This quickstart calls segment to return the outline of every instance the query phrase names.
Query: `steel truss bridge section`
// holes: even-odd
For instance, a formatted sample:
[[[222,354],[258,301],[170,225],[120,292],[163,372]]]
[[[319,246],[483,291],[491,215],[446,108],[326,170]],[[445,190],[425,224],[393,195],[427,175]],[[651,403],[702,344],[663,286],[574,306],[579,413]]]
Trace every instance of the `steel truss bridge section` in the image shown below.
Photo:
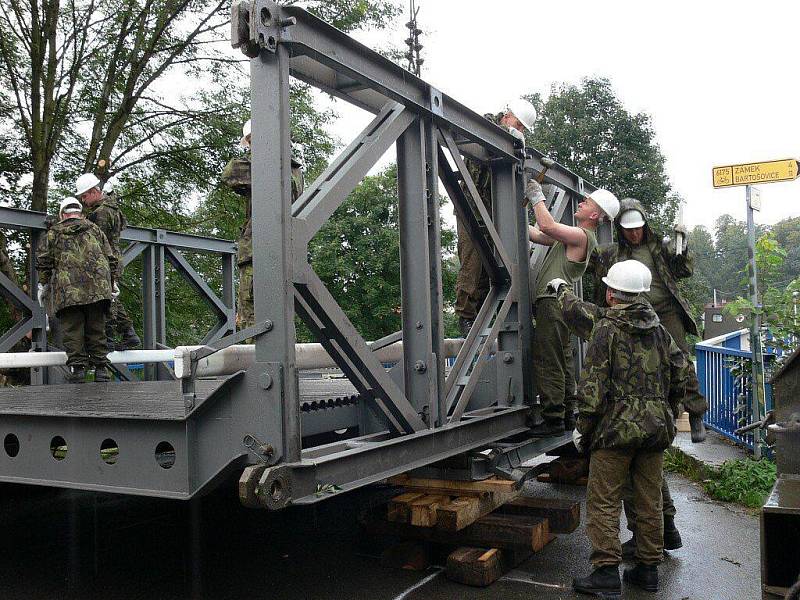
[[[414,469],[478,450],[493,449],[489,464],[483,454],[481,470],[514,476],[522,459],[567,441],[519,443],[529,412],[536,409],[531,372],[531,279],[538,271],[538,249],[531,260],[523,193],[526,177],[543,169],[540,152],[525,149],[513,136],[434,87],[300,8],[256,0],[233,4],[232,43],[251,57],[253,286],[256,324],[247,330],[221,336],[222,326],[191,352],[180,381],[53,386],[34,401],[32,389],[0,390],[0,425],[15,436],[0,455],[0,480],[188,499],[234,474],[239,477],[239,495],[245,505],[278,509],[294,504],[307,504]],[[397,148],[402,330],[368,345],[308,261],[308,243],[392,144]],[[375,117],[296,200],[291,199],[289,78],[293,77],[368,111]],[[490,293],[446,377],[438,196],[440,181],[476,245],[491,282]],[[300,376],[296,351],[295,316],[302,319],[353,387],[327,398]],[[549,168],[545,182],[551,185],[552,209],[569,223],[572,207],[592,187],[557,164]],[[254,357],[237,373],[207,379],[198,376],[200,361],[253,337]],[[126,259],[155,243],[155,259],[184,265],[173,250],[191,241],[142,232],[132,236]],[[492,208],[483,205],[464,159],[477,160],[491,170]],[[401,361],[387,369],[376,351],[403,339]],[[119,446],[119,460],[108,466],[101,451],[108,438]],[[145,309],[154,312],[163,298],[145,294]],[[151,317],[154,336],[160,323]]]

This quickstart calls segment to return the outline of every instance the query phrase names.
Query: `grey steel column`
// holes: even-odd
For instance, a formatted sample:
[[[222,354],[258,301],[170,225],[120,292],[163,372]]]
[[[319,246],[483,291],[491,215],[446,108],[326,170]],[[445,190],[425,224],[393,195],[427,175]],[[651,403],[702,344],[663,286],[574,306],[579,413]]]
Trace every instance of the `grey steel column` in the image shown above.
[[[235,326],[231,321],[230,314],[235,318],[236,303],[234,279],[234,275],[236,267],[236,255],[232,254],[221,254],[222,268],[222,301],[229,310],[228,323],[223,334],[226,335],[235,331]]]
[[[492,193],[495,224],[511,261],[510,269],[516,301],[510,308],[507,318],[498,335],[497,374],[497,396],[500,405],[519,405],[532,401],[531,374],[531,315],[530,308],[527,229],[526,209],[522,205],[522,179],[518,163],[508,162],[494,165],[492,171]]]
[[[156,349],[166,344],[165,305],[165,277],[164,248],[156,244],[148,246],[143,253],[143,266],[142,270],[143,286],[143,323],[144,349]],[[145,379],[150,380],[155,380],[160,378],[162,371],[157,364],[145,365]]]
[[[421,119],[415,119],[397,141],[398,185],[400,240],[403,340],[405,396],[429,427],[438,420],[438,389],[437,357],[432,353],[432,309],[430,260],[441,260],[429,253],[428,210],[425,161],[424,128]]]
[[[296,461],[300,460],[301,442],[298,382],[295,365],[294,289],[292,275],[291,209],[289,103],[289,65],[287,48],[279,43],[274,52],[262,51],[258,57],[251,60],[252,167],[252,209],[254,292],[255,321],[259,323],[271,321],[271,329],[255,338],[256,362],[265,369],[259,377],[269,383],[260,387],[265,390],[264,402],[271,401],[282,405],[283,441],[283,461]]]
[[[751,302],[754,308],[750,330],[750,342],[752,357],[751,363],[752,369],[751,392],[751,422],[761,421],[762,408],[765,404],[765,392],[763,358],[760,333],[761,327],[760,303],[758,298],[757,271],[755,256],[755,230],[753,209],[751,203],[751,185],[746,185],[747,218],[748,254],[748,289]],[[756,429],[753,434],[753,446],[754,458],[757,460],[761,458],[761,429]]]

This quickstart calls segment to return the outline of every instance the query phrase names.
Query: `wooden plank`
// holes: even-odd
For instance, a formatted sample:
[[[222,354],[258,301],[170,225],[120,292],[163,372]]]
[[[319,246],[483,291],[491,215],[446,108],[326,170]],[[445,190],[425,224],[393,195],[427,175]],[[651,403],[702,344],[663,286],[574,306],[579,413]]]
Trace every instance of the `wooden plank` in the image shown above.
[[[479,481],[467,481],[421,478],[412,478],[406,474],[389,478],[388,483],[410,489],[433,490],[447,490],[452,495],[469,495],[464,492],[484,492],[509,491],[515,488],[516,482],[512,480],[499,479],[494,477]]]
[[[447,578],[458,583],[480,587],[486,587],[501,577],[505,571],[499,549],[493,548],[488,551],[482,548],[462,547],[452,552],[447,559],[445,573]]]
[[[449,503],[451,497],[440,495],[426,495],[409,503],[410,511],[410,521],[412,525],[419,527],[431,527],[437,524],[437,510],[441,505]]]
[[[550,532],[558,534],[570,533],[576,530],[580,524],[581,517],[580,502],[567,499],[553,498],[541,498],[526,496],[520,496],[500,506],[497,511],[503,514],[521,514],[539,517],[548,519]]]
[[[487,548],[517,548],[524,547],[537,552],[554,538],[550,535],[547,519],[524,515],[506,515],[490,514],[479,519],[471,525],[459,531],[446,531],[433,527],[417,527],[407,523],[389,522],[380,512],[375,511],[363,522],[368,533],[378,535],[389,535],[409,539],[418,539],[443,544],[473,546]]]
[[[458,531],[470,525],[483,516],[487,515],[500,506],[519,495],[521,491],[513,489],[509,491],[498,491],[479,497],[462,496],[454,499],[448,504],[438,507],[437,527],[447,531]]]
[[[387,509],[387,520],[395,522],[401,522],[408,523],[410,520],[410,514],[411,512],[409,504],[413,501],[418,499],[426,495],[422,492],[408,492],[399,495],[388,502]]]

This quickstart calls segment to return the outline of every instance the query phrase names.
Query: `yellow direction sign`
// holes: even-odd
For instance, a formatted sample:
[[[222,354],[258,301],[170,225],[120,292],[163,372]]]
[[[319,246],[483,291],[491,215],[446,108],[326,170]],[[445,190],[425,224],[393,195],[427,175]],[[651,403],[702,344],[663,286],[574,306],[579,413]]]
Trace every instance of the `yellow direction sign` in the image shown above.
[[[713,187],[716,188],[795,180],[798,176],[798,161],[794,159],[784,159],[772,161],[724,166],[713,168]]]

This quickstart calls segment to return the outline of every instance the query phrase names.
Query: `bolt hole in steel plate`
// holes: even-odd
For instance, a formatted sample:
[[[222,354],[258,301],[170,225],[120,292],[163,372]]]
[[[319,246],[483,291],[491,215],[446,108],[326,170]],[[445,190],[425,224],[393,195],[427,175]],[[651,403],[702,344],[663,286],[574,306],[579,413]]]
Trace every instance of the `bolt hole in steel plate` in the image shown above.
[[[271,483],[270,490],[270,495],[272,499],[276,502],[278,502],[282,499],[284,491],[283,490],[283,484],[280,479],[276,479]]]
[[[265,27],[269,27],[271,23],[272,17],[271,13],[268,8],[262,7],[260,14],[261,19],[262,23]]]
[[[159,466],[165,469],[169,469],[175,464],[176,456],[174,447],[168,442],[162,441],[155,447],[155,459]]]
[[[276,38],[272,36],[268,36],[267,41],[268,47],[273,48],[277,47],[276,46]]]
[[[55,459],[60,461],[65,459],[67,454],[68,448],[66,440],[60,436],[56,436],[52,438],[50,445],[50,450],[52,455]]]
[[[5,436],[4,441],[4,448],[7,455],[12,458],[16,457],[18,454],[20,449],[20,445],[18,437],[14,433],[10,433]]]
[[[438,96],[434,96],[433,101],[435,106],[438,107],[440,106],[440,99]]]
[[[119,457],[119,450],[117,442],[111,438],[107,438],[101,443],[100,450],[100,457],[106,464],[112,465],[116,463]]]

